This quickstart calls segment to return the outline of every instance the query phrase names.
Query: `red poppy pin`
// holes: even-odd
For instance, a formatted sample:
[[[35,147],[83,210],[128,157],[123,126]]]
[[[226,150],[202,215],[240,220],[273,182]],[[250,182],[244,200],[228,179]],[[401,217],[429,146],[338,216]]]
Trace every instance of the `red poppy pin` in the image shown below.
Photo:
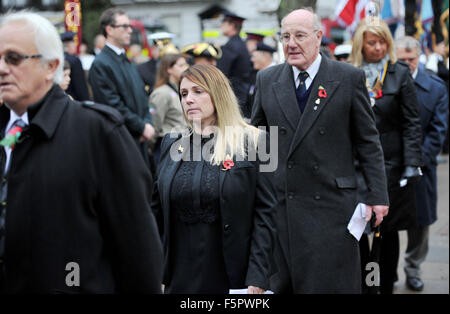
[[[0,145],[5,146],[9,146],[12,150],[18,141],[23,131],[23,129],[19,126],[14,126],[14,127],[10,129],[5,137],[0,141]]]
[[[231,170],[231,168],[235,165],[234,163],[228,155],[226,159],[222,164],[223,166],[222,170],[224,171]]]
[[[319,85],[319,89],[318,96],[321,98],[327,98],[327,93],[324,87],[320,86]]]
[[[378,91],[378,92],[375,98],[378,99],[383,97],[383,93],[381,89],[379,90]]]

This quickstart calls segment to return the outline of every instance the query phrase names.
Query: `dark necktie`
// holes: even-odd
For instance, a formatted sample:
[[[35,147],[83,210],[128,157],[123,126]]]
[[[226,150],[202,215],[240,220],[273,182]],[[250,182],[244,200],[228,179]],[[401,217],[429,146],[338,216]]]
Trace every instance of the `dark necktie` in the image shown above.
[[[306,80],[309,76],[310,75],[306,72],[300,72],[298,78],[299,76],[300,83],[298,87],[297,86],[297,91],[300,96],[304,96],[307,90],[306,85]]]
[[[309,76],[307,72],[301,72],[298,77],[299,77],[300,82],[296,90],[296,95],[300,111],[303,113],[306,106],[307,102],[308,95],[306,85],[306,80]]]
[[[128,62],[129,64],[129,60],[125,53],[121,53],[120,56],[123,62]]]

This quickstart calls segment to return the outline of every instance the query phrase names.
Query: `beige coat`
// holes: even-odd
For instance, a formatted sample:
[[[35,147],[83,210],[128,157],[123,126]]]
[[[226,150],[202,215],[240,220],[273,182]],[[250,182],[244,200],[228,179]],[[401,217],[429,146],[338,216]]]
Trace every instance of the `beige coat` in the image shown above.
[[[156,133],[155,139],[163,136],[168,133],[175,132],[173,128],[185,127],[186,125],[178,93],[173,90],[169,85],[165,84],[155,89],[150,96],[149,101],[150,107],[155,107],[155,112],[153,115],[153,123]]]

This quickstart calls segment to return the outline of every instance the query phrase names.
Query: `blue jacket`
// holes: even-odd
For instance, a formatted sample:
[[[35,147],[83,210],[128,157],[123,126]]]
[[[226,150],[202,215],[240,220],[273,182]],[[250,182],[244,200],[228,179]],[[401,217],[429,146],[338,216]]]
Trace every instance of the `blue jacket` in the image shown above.
[[[438,76],[426,71],[421,64],[415,82],[419,106],[419,110],[422,132],[422,143],[421,147],[423,158],[423,176],[420,181],[416,184],[415,189],[416,198],[418,223],[423,226],[432,225],[437,219],[437,192],[436,157],[439,153],[441,149],[446,135],[448,117],[448,96],[445,84]]]
[[[424,69],[423,65],[419,65],[419,69],[418,74],[415,80],[415,84],[419,103],[419,111],[422,129],[422,148],[423,160],[425,167],[432,165],[436,165],[436,158],[442,147],[445,138],[447,127],[448,105],[448,97],[446,88],[444,82],[438,77],[428,72]]]

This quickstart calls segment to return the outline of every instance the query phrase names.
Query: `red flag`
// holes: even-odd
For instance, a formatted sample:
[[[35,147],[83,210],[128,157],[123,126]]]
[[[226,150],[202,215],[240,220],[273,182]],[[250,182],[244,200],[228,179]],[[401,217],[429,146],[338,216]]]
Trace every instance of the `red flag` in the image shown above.
[[[78,34],[74,38],[75,43],[77,47],[77,53],[79,53],[81,41],[82,41],[81,17],[81,5],[80,0],[66,0],[64,8],[65,12],[65,27],[66,31],[70,31]]]
[[[372,1],[368,0],[339,0],[337,4],[335,13],[336,19],[340,24],[353,32],[356,28],[359,22],[365,17],[366,13],[366,6]]]

